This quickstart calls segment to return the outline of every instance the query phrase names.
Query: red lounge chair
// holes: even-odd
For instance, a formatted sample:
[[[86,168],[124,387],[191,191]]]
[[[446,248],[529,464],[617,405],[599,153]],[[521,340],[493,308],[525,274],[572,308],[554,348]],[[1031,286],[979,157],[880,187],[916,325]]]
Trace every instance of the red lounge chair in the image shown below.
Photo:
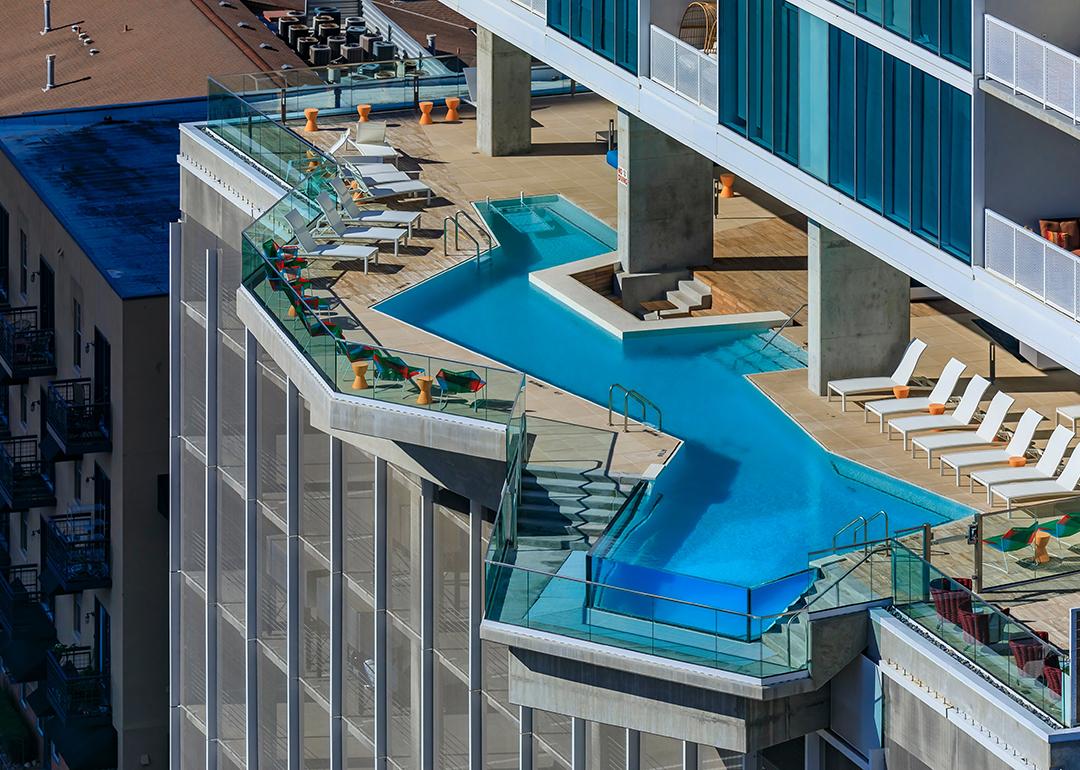
[[[1054,693],[1059,696],[1062,694],[1062,673],[1059,660],[1056,654],[1052,653],[1044,660],[1043,675],[1047,687]]]
[[[954,581],[943,579],[936,579],[930,582],[930,591],[938,616],[954,625],[960,625],[960,610],[971,612],[971,595],[965,590],[951,587],[955,584],[964,585],[960,580]]]
[[[964,631],[965,641],[974,642],[987,646],[991,644],[990,631],[990,615],[986,613],[974,612],[961,609],[959,613],[961,627]]]
[[[1026,677],[1037,678],[1042,672],[1044,655],[1046,655],[1046,647],[1040,640],[1033,638],[1027,638],[1016,640],[1010,640],[1009,645],[1017,668]]]

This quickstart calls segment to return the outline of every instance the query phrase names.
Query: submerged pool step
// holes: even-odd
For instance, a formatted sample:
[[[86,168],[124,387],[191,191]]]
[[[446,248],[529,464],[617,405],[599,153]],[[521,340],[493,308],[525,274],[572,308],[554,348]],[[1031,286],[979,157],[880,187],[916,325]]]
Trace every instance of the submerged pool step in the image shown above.
[[[562,493],[552,493],[542,488],[522,486],[521,508],[540,510],[557,510],[565,512],[596,511],[598,515],[605,514],[609,517],[621,508],[626,499],[625,495],[613,493],[607,494],[591,494],[587,491],[579,493],[570,492]]]

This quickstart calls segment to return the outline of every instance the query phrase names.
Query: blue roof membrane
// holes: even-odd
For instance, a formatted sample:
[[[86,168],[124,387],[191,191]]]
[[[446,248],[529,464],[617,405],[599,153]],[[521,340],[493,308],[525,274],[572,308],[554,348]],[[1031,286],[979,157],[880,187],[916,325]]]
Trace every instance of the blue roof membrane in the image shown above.
[[[206,99],[202,98],[23,114],[0,119],[0,148],[123,300],[168,294],[168,224],[179,217],[179,123],[206,119]]]

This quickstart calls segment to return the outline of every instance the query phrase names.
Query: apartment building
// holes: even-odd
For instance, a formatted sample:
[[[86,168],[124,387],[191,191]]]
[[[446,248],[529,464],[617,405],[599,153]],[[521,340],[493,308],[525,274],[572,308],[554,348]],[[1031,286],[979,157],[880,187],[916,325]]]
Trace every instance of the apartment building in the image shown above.
[[[478,26],[474,129],[437,126],[403,150],[444,198],[421,210],[429,229],[417,248],[372,266],[306,266],[307,296],[278,262],[295,234],[286,212],[319,224],[318,194],[359,173],[329,153],[327,135],[353,126],[356,103],[380,105],[373,85],[349,67],[311,70],[285,88],[283,116],[274,85],[213,78],[208,119],[181,127],[181,220],[173,242],[171,456],[172,766],[179,768],[913,768],[1068,768],[1080,761],[1073,660],[1079,603],[1069,558],[990,546],[1016,537],[1017,518],[1063,538],[1075,500],[999,512],[912,470],[929,460],[875,465],[881,447],[858,454],[831,447],[819,427],[850,419],[821,397],[831,379],[891,372],[921,325],[911,309],[914,281],[992,330],[994,362],[1042,392],[1045,369],[1059,406],[1076,398],[1077,245],[1039,233],[1070,225],[1080,49],[1065,4],[718,0],[702,46],[681,40],[686,3],[448,1]],[[790,307],[711,320],[644,321],[650,302],[689,289],[715,250],[716,166],[807,218],[805,374],[797,350],[768,351]],[[617,141],[612,228],[588,214],[584,182],[556,201],[565,180],[528,165],[535,141],[573,101],[535,103],[534,59],[569,76],[612,104]],[[409,85],[417,102],[467,93],[468,79],[439,71],[426,79],[398,71],[384,86]],[[446,372],[481,382],[482,398],[424,400],[417,372],[448,382]],[[499,260],[523,255],[538,266],[519,282],[550,297],[505,293]],[[367,348],[408,373],[367,381],[358,351]],[[470,137],[481,156],[511,161],[482,167],[435,132]],[[449,247],[461,212],[477,219],[466,251]],[[794,370],[799,393],[772,391],[762,374]],[[547,452],[555,444],[581,461],[602,434],[598,463],[569,462]],[[650,430],[618,429],[632,402]],[[303,131],[302,108],[317,108],[324,132]],[[773,400],[741,396],[746,374]],[[827,455],[827,473],[803,473],[816,453]],[[548,272],[575,258],[579,273]],[[581,289],[610,282],[611,296]]]

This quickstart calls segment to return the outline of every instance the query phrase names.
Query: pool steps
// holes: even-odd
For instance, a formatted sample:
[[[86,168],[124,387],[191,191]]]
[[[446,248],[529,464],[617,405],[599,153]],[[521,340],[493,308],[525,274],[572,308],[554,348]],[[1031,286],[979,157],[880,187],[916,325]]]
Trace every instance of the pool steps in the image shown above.
[[[692,311],[711,308],[712,302],[712,289],[696,279],[689,280],[680,280],[676,289],[666,291],[666,301],[673,306],[668,309],[661,309],[645,314],[645,320],[658,320],[662,318],[668,318],[689,317]]]

